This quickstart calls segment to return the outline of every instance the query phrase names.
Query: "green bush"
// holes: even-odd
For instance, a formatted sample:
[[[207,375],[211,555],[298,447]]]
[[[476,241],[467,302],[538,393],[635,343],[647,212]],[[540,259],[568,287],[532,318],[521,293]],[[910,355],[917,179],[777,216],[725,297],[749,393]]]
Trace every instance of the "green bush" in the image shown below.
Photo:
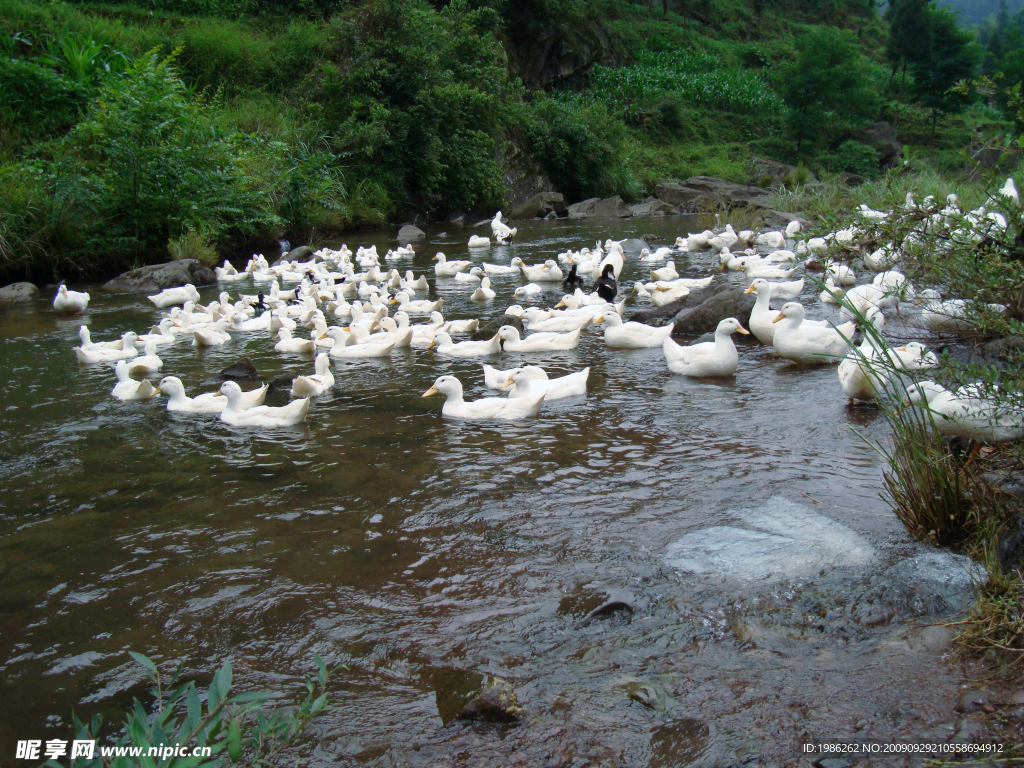
[[[215,124],[205,101],[190,97],[168,58],[150,54],[132,65],[123,77],[109,78],[83,119],[61,143],[62,154],[53,164],[53,180],[59,199],[72,201],[83,223],[84,247],[127,258],[142,257],[163,249],[169,238],[188,230],[204,230],[215,238],[251,234],[277,223],[264,192],[247,184],[234,143]]]
[[[835,173],[853,173],[870,180],[877,178],[878,174],[878,154],[872,147],[857,141],[850,140],[843,143],[834,151],[820,154],[817,158],[817,165],[825,170]]]
[[[529,108],[524,109],[520,125],[526,136],[533,155],[554,185],[572,200],[617,193],[627,198],[635,198],[642,192],[622,163],[624,130],[622,123],[612,118],[602,106],[590,104],[581,99],[554,99],[539,95]]]

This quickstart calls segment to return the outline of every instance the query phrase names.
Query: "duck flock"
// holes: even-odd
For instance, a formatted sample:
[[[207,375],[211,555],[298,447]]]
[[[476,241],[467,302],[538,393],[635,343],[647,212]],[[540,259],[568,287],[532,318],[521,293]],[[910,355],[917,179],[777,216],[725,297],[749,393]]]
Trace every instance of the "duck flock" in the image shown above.
[[[541,264],[531,265],[513,257],[507,265],[487,262],[492,239],[474,234],[468,242],[469,259],[450,260],[441,251],[435,255],[434,280],[464,284],[481,307],[499,299],[491,277],[521,277],[504,314],[520,318],[526,333],[504,324],[487,340],[455,340],[479,331],[480,320],[446,320],[441,299],[430,299],[427,276],[396,268],[415,254],[411,245],[388,251],[382,258],[374,247],[319,249],[306,261],[288,261],[287,254],[273,266],[256,254],[241,272],[227,262],[214,270],[222,288],[217,299],[202,306],[195,286],[173,287],[147,298],[162,316],[147,334],[126,333],[115,341],[92,341],[87,325],[80,326],[81,345],[73,349],[80,363],[112,363],[117,380],[111,395],[125,401],[165,395],[169,411],[216,415],[232,426],[270,427],[294,425],[307,420],[311,401],[336,386],[331,360],[390,357],[396,350],[411,349],[451,358],[482,358],[484,385],[508,394],[466,402],[459,378],[441,375],[423,396],[444,395],[442,414],[450,418],[508,420],[536,416],[547,401],[586,394],[590,368],[552,379],[542,367],[530,364],[504,370],[490,366],[503,352],[531,355],[577,348],[582,334],[600,332],[608,349],[661,348],[668,371],[686,376],[712,378],[733,376],[740,361],[732,334],[751,335],[777,355],[803,367],[838,363],[839,386],[851,402],[875,400],[900,373],[938,367],[938,358],[917,341],[895,348],[884,338],[885,312],[909,303],[921,309],[912,319],[918,327],[934,331],[961,330],[973,323],[967,302],[914,288],[900,270],[901,251],[886,245],[863,258],[864,269],[875,273],[870,282],[859,281],[853,267],[824,258],[831,244],[851,243],[863,234],[855,227],[815,238],[803,239],[798,221],[782,231],[736,231],[731,225],[677,238],[674,244],[627,258],[622,241],[607,240],[593,249],[567,250]],[[159,349],[188,339],[195,348],[230,344],[234,335],[264,334],[279,354],[312,358],[314,371],[291,381],[292,402],[279,408],[263,405],[268,386],[244,392],[235,381],[226,381],[218,391],[189,397],[179,377],[165,375],[156,387],[146,378],[163,370]],[[713,340],[684,346],[672,340],[673,323],[658,327],[624,319],[624,305],[660,307],[706,287],[724,270],[743,274],[751,282],[745,292],[757,295],[747,328],[734,316],[719,321]],[[931,381],[907,387],[908,401],[933,410],[939,430],[988,443],[1024,438],[1024,419],[1003,410],[993,416],[993,405],[977,386],[952,393]],[[941,215],[981,230],[1007,224],[1001,215],[978,210],[963,217],[953,195]],[[809,320],[799,297],[820,287],[819,304],[839,306],[835,320]],[[73,313],[85,310],[90,296],[60,286],[53,305],[56,312]],[[620,291],[618,280],[630,259],[651,277]],[[517,235],[498,212],[491,224],[493,243],[505,244]],[[682,277],[675,269],[675,258],[684,255],[698,269],[705,266],[706,276]],[[526,306],[560,284],[567,291],[553,307]],[[792,279],[800,267],[823,270],[824,284],[808,285],[806,278]],[[865,220],[881,220],[891,214],[860,207]],[[253,293],[229,293],[230,283],[251,283]],[[859,346],[853,345],[858,323],[871,325]],[[1001,193],[1017,195],[1011,178]]]

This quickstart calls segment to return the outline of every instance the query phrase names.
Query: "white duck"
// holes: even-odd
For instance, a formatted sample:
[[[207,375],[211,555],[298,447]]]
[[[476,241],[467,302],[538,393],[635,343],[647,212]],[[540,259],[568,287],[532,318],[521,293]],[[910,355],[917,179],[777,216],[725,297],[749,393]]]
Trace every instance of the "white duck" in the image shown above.
[[[714,341],[685,346],[678,345],[667,336],[662,347],[668,367],[672,372],[693,377],[724,377],[733,375],[738,367],[738,354],[731,335],[735,332],[749,334],[735,318],[726,318],[719,323],[716,329]]]
[[[564,398],[586,394],[590,367],[576,373],[550,380],[545,372],[537,366],[525,366],[510,371],[503,388],[509,388],[509,398],[535,397],[543,393],[546,402]]]
[[[908,387],[905,400],[905,405],[916,405],[926,407],[932,414],[936,429],[942,434],[959,437],[989,444],[1024,440],[1024,417],[1010,405],[999,402],[977,385],[964,388],[954,393],[929,380]]]
[[[837,306],[841,306],[841,301],[845,296],[845,290],[836,285],[832,277],[827,277],[825,285],[825,289],[819,294],[819,299],[823,304],[827,304]]]
[[[804,323],[805,310],[803,306],[796,302],[787,302],[773,322],[780,324],[774,333],[773,343],[775,354],[802,365],[814,365],[834,362],[842,358],[850,351],[852,337],[856,326],[851,322],[835,328],[824,328]]]
[[[149,380],[137,381],[133,380],[130,375],[127,362],[119,359],[115,366],[115,372],[118,382],[111,391],[112,396],[123,401],[128,401],[149,399],[158,393],[158,389],[153,387]]]
[[[129,331],[122,336],[121,349],[111,348],[101,348],[96,346],[86,349],[79,347],[74,348],[79,363],[112,362],[136,357],[138,353],[135,343],[137,337],[135,333]]]
[[[483,262],[483,269],[486,274],[501,275],[519,273],[519,266],[506,266]]]
[[[123,347],[123,339],[118,339],[114,341],[100,342],[92,342],[89,327],[83,324],[79,328],[80,347],[84,350],[93,349],[110,349],[121,350]]]
[[[499,370],[487,364],[483,364],[484,383],[486,387],[497,390],[504,390],[510,375],[515,369]],[[547,378],[547,374],[539,366],[529,366],[534,372],[534,374],[542,378]]]
[[[657,283],[651,295],[651,304],[655,307],[659,307],[677,300],[684,298],[689,295],[690,290],[686,285],[679,283]]]
[[[506,325],[499,328],[498,335],[504,342],[504,351],[519,353],[544,352],[573,349],[577,347],[580,336],[580,329],[571,332],[563,333],[546,332],[533,334],[521,339],[519,332],[515,327]]]
[[[182,305],[186,302],[190,301],[198,303],[200,299],[199,294],[194,285],[190,284],[181,287],[169,288],[164,290],[158,294],[146,297],[159,309],[163,309],[175,305]]]
[[[463,272],[468,270],[472,267],[472,262],[465,260],[448,261],[443,252],[438,252],[433,259],[438,262],[434,267],[436,277],[446,278],[452,277],[459,272]]]
[[[484,271],[479,267],[472,267],[468,273],[456,273],[454,277],[456,281],[463,282],[479,282],[484,276]]]
[[[314,375],[294,377],[290,395],[297,398],[310,397],[316,397],[328,391],[335,384],[335,379],[330,369],[330,356],[322,351],[315,360],[315,371]]]
[[[563,277],[562,271],[554,260],[549,259],[542,264],[533,266],[524,264],[520,264],[520,268],[525,278],[532,282],[560,282]]]
[[[156,346],[153,341],[148,341],[145,346],[143,355],[133,358],[128,366],[128,371],[130,375],[134,377],[145,376],[154,373],[163,367],[163,362],[157,354]]]
[[[974,325],[975,321],[971,316],[967,301],[960,299],[952,299],[943,301],[941,295],[936,290],[928,289],[918,293],[918,303],[923,305],[919,324],[926,329],[937,331],[953,331],[966,330]],[[988,309],[997,312],[1005,311],[1005,306],[998,304],[987,304]]]
[[[359,325],[350,326],[350,333],[335,327],[330,328],[327,333],[335,342],[329,351],[330,357],[344,359],[367,359],[389,357],[395,346],[395,341],[374,342],[369,340],[369,331],[365,326]]]
[[[442,415],[449,418],[480,420],[492,419],[511,420],[537,416],[545,398],[543,393],[533,396],[514,398],[482,398],[470,403],[463,399],[463,388],[461,382],[453,376],[442,376],[436,380],[433,386],[421,396],[428,397],[438,394],[444,394],[446,399],[442,409]]]
[[[668,261],[663,268],[650,271],[650,276],[652,281],[671,281],[680,278],[675,266],[674,261]]]
[[[796,269],[784,269],[773,266],[768,266],[749,261],[744,264],[743,268],[748,278],[758,278],[788,280],[794,273]]]
[[[81,292],[69,291],[65,285],[61,284],[58,289],[53,302],[53,308],[55,312],[66,314],[75,314],[84,311],[87,307],[91,296],[86,292]]]
[[[169,318],[163,318],[158,325],[153,328],[149,334],[145,334],[139,335],[136,342],[136,347],[140,342],[144,345],[151,342],[157,346],[161,346],[171,344],[176,341],[176,337],[172,330],[174,327],[173,321]]]
[[[469,239],[468,244],[468,248],[479,248],[488,247],[490,244],[490,239],[486,237],[476,235],[472,235]]]
[[[660,347],[671,334],[674,327],[672,323],[659,327],[655,327],[636,322],[623,322],[622,318],[616,313],[609,313],[598,318],[598,322],[605,321],[604,340],[608,348],[633,349]]]
[[[437,331],[434,336],[428,348],[435,348],[438,354],[451,357],[476,357],[497,354],[501,351],[501,338],[499,334],[486,341],[466,341],[455,343],[447,331]]]
[[[584,313],[576,315],[566,314],[551,315],[547,312],[536,307],[532,307],[521,312],[524,320],[526,329],[532,332],[565,332],[586,328],[592,323],[598,321],[593,313]]]
[[[844,286],[856,285],[856,276],[854,270],[848,266],[841,264],[837,264],[830,262],[827,266],[826,270],[828,275],[832,278],[837,285]]]
[[[484,276],[479,285],[471,296],[471,300],[478,302],[490,301],[496,297],[496,293],[491,287],[490,278]]]
[[[411,271],[407,271],[405,277],[405,287],[413,290],[417,292],[422,292],[428,290],[428,284],[425,274],[416,279]]]
[[[278,330],[277,336],[278,340],[273,349],[283,353],[310,355],[315,353],[316,349],[316,345],[314,339],[306,339],[293,337],[292,332],[288,329],[283,327]]]
[[[492,221],[491,226],[492,232],[498,242],[502,243],[507,240],[513,238],[517,233],[517,228],[511,228],[502,222],[502,212],[499,210]]]
[[[409,314],[428,314],[435,311],[440,311],[444,302],[442,298],[435,301],[425,300],[412,300],[405,291],[399,293],[392,299],[391,304],[398,304],[398,309]]]
[[[231,336],[226,332],[230,321],[225,318],[207,326],[194,329],[193,338],[193,347],[209,347],[220,346],[231,340]]]
[[[227,407],[228,400],[224,395],[215,393],[204,393],[190,399],[186,394],[183,385],[179,377],[169,376],[162,379],[159,384],[159,391],[168,396],[167,411],[194,413],[219,413]],[[265,384],[259,388],[242,394],[241,403],[242,409],[262,405],[269,387]]]
[[[544,289],[540,286],[534,283],[528,283],[527,285],[521,286],[515,289],[514,294],[516,298],[526,297],[542,293]]]
[[[262,405],[245,408],[242,401],[243,392],[235,381],[227,381],[221,387],[221,391],[227,399],[227,405],[220,413],[220,419],[229,425],[243,427],[273,428],[291,426],[304,422],[307,416],[310,403],[309,397],[295,400],[283,407],[273,407]]]

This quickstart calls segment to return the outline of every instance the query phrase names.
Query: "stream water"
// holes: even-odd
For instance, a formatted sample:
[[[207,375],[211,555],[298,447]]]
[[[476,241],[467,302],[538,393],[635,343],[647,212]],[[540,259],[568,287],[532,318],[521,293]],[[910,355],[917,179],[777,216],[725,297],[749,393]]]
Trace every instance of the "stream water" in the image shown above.
[[[957,680],[934,656],[917,648],[906,622],[956,608],[948,585],[964,578],[944,559],[922,577],[921,553],[880,497],[882,463],[864,439],[885,439],[885,421],[870,407],[847,408],[833,366],[802,370],[772,357],[770,348],[741,340],[739,371],[731,381],[692,380],[668,373],[660,350],[607,350],[596,328],[573,351],[531,356],[503,354],[496,366],[537,360],[555,376],[591,366],[588,396],[546,403],[539,418],[516,423],[461,423],[440,418],[441,399],[419,397],[443,373],[458,375],[470,400],[485,395],[479,361],[447,360],[428,350],[398,352],[388,361],[335,361],[336,387],[313,404],[305,427],[267,432],[227,427],[214,416],[170,415],[161,399],[126,404],[109,397],[114,378],[108,365],[80,366],[71,351],[83,322],[98,341],[149,328],[159,316],[142,296],[95,293],[83,317],[56,318],[47,302],[0,308],[0,765],[12,765],[16,739],[70,738],[70,712],[114,719],[146,686],[126,650],[142,651],[160,662],[184,659],[186,673],[202,680],[230,657],[238,690],[269,688],[281,706],[298,702],[315,653],[347,667],[332,678],[333,706],[295,750],[304,765],[676,765],[780,764],[800,758],[800,739],[854,735],[891,739],[931,733],[948,721]],[[506,265],[514,255],[530,264],[605,238],[655,233],[670,242],[698,224],[685,218],[601,222],[541,222],[522,225],[516,243],[469,256]],[[199,353],[184,340],[163,351],[164,373],[180,376],[190,394],[226,364],[247,355],[266,379],[312,371],[311,361],[277,353],[263,332]],[[519,277],[492,277],[498,298],[482,309],[468,300],[472,287],[432,276],[433,253],[466,259],[469,228],[432,233],[399,268],[426,273],[449,318],[496,317],[510,304]],[[498,675],[512,683],[528,715],[519,726],[452,721],[440,702],[452,669]],[[394,246],[393,232],[347,238],[348,245]],[[580,621],[610,600],[629,605],[592,621]],[[712,254],[676,259],[712,274]],[[646,270],[632,257],[621,279],[630,283]],[[823,312],[810,286],[802,297],[813,318]],[[554,286],[534,303],[551,307],[562,293]]]

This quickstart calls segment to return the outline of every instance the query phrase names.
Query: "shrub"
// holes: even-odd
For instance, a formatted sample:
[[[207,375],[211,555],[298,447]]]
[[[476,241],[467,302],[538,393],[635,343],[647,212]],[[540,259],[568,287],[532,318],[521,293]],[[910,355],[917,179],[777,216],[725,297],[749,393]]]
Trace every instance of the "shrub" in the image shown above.
[[[875,150],[869,146],[857,141],[850,140],[843,143],[833,152],[823,153],[818,156],[816,160],[820,167],[834,173],[853,173],[870,180],[876,179],[878,172],[878,156]]]
[[[601,105],[588,104],[584,99],[553,99],[539,94],[531,106],[523,110],[521,125],[535,158],[556,187],[572,199],[615,193],[631,198],[638,195],[637,186],[622,163],[624,128],[620,122],[612,118]]]
[[[251,234],[277,221],[263,192],[248,185],[234,143],[214,124],[209,107],[202,99],[190,97],[172,65],[172,59],[150,54],[132,65],[123,77],[109,78],[88,113],[60,145],[64,153],[54,165],[53,180],[59,198],[73,202],[84,224],[87,248],[133,259],[163,249],[169,238],[189,230],[203,230],[215,238]]]
[[[189,229],[176,238],[171,238],[168,243],[168,251],[172,260],[177,261],[185,259],[195,259],[205,266],[213,266],[218,260],[217,252],[206,233]]]

